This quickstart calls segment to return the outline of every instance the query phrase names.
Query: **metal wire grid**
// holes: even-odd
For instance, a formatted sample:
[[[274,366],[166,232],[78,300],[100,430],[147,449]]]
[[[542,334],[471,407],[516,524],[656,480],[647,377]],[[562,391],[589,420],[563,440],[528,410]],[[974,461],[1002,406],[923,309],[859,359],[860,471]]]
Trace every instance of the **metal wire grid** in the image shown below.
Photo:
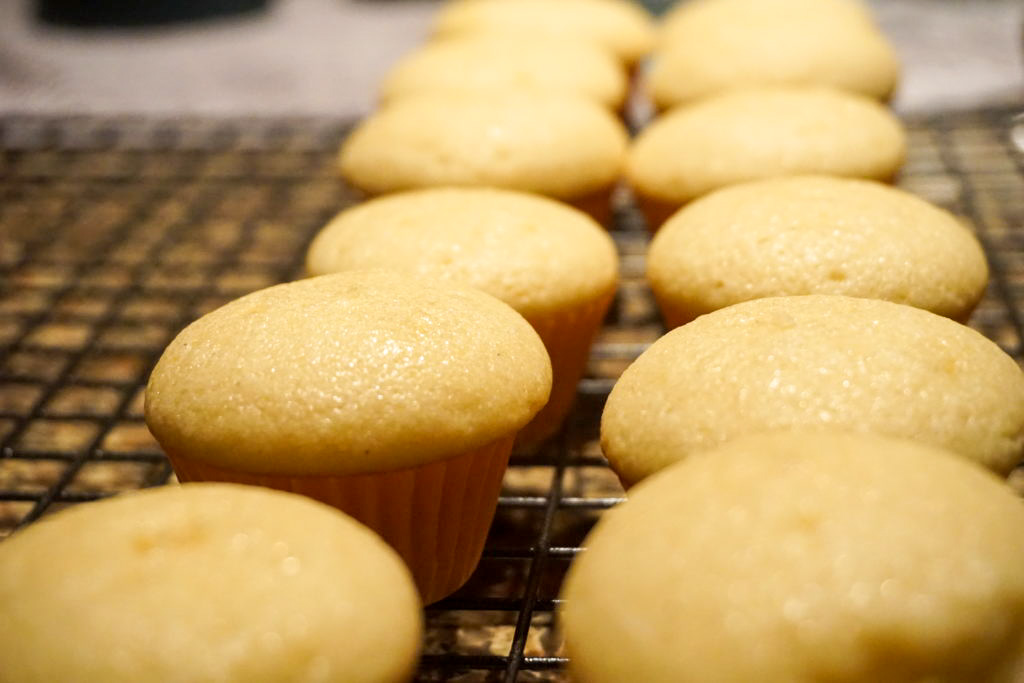
[[[172,473],[142,421],[142,393],[149,370],[173,335],[190,320],[248,291],[298,276],[307,242],[334,212],[355,200],[334,176],[334,153],[347,126],[323,120],[231,121],[62,118],[0,118],[0,534],[0,538],[54,510],[131,489],[164,484]],[[600,512],[620,501],[623,491],[601,456],[597,440],[600,412],[615,377],[663,331],[642,276],[646,234],[630,207],[621,206],[614,235],[621,252],[623,283],[580,386],[577,407],[562,433],[538,453],[514,455],[481,565],[463,590],[427,610],[427,633],[419,681],[563,681],[565,661],[553,621],[561,579]],[[909,120],[911,148],[901,185],[966,217],[978,230],[994,270],[991,286],[971,323],[1018,359],[1022,356],[1021,298],[1024,282],[1024,161],[1007,141],[1010,110],[990,110]]]

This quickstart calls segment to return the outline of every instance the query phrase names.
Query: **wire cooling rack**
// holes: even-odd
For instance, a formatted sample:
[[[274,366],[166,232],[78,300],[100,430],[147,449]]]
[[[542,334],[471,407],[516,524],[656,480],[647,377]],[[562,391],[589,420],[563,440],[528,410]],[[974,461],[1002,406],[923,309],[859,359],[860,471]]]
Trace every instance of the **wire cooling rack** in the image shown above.
[[[231,121],[8,117],[0,119],[0,516],[0,538],[58,509],[132,489],[167,483],[171,468],[142,421],[142,393],[149,370],[176,332],[194,318],[249,291],[299,276],[305,245],[333,213],[356,200],[335,177],[334,154],[347,128],[341,122],[317,120],[235,120]],[[513,456],[491,534],[478,570],[461,591],[426,611],[427,630],[419,681],[563,681],[565,661],[553,621],[561,580],[585,535],[603,511],[621,500],[624,493],[599,452],[599,413],[616,378],[663,330],[642,276],[647,235],[635,213],[622,204],[613,234],[621,252],[623,282],[579,389],[578,403],[563,432],[537,454]],[[977,230],[991,261],[994,278],[971,323],[1017,358],[1021,358],[1021,297],[1024,290],[1024,160],[1008,141],[1012,110],[989,110],[910,119],[910,154],[900,182],[904,187],[965,217]]]

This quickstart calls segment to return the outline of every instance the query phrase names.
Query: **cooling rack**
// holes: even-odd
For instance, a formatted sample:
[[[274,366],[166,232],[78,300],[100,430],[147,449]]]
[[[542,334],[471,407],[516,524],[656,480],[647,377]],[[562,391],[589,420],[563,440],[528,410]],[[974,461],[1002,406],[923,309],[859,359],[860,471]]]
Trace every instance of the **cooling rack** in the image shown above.
[[[348,127],[345,122],[307,119],[210,121],[72,117],[51,119],[8,117],[0,121],[0,537],[64,507],[172,480],[170,467],[142,421],[142,393],[149,370],[177,331],[194,318],[249,291],[299,276],[306,244],[331,215],[356,200],[335,177],[334,154]],[[598,441],[599,412],[617,376],[663,331],[642,276],[647,235],[636,213],[620,197],[613,234],[621,253],[623,282],[579,388],[577,405],[562,432],[537,453],[514,455],[480,568],[461,591],[426,610],[426,640],[418,681],[563,681],[565,661],[554,623],[558,591],[566,569],[601,512],[620,501],[624,493],[601,456]],[[1024,287],[1024,160],[1010,143],[1011,109],[929,115],[908,120],[910,152],[900,185],[963,216],[975,227],[991,262],[994,278],[971,323],[1019,360],[1021,356],[1021,298]]]

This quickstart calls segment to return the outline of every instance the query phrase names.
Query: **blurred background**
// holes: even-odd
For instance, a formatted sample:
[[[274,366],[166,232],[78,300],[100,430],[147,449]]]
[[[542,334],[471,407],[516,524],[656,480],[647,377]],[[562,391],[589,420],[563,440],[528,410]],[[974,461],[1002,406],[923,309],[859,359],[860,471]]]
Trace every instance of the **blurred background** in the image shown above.
[[[178,10],[207,14],[203,19],[131,27],[76,27],[40,21],[41,9],[71,21],[87,18],[82,8],[94,8],[104,3],[0,1],[0,114],[92,114],[303,115],[347,117],[366,113],[373,105],[375,88],[390,65],[423,40],[439,2],[422,0],[206,0],[177,2]],[[904,78],[894,105],[905,113],[954,108],[969,108],[1018,102],[1024,97],[1024,60],[1021,51],[1024,4],[1019,0],[875,0],[871,3],[880,22],[904,61]],[[234,15],[217,13],[233,5],[248,10]],[[647,4],[655,10],[666,2],[652,0]]]

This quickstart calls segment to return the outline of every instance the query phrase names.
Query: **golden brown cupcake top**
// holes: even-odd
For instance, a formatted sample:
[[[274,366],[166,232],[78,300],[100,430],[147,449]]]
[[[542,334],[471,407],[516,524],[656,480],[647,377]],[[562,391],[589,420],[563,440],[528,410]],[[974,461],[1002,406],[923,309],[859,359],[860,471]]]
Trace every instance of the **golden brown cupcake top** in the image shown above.
[[[627,134],[621,123],[605,108],[581,97],[512,92],[503,94],[427,95],[403,98],[369,116],[351,134],[341,148],[340,163],[342,174],[356,187],[373,195],[443,185],[501,187],[547,195],[560,199],[575,199],[607,188],[619,177],[627,143]]]
[[[392,683],[410,680],[419,652],[422,627],[419,599],[405,564],[377,535],[335,509],[294,494],[228,484],[193,484],[152,489],[74,507],[38,522],[0,544],[0,657],[5,681],[94,681],[134,683],[142,681],[223,681],[227,683],[325,681]]]
[[[749,27],[738,24],[761,22],[770,22],[772,26],[787,19],[792,23],[798,25],[805,21],[837,21],[854,28],[864,25],[874,25],[873,17],[867,5],[860,0],[691,0],[687,2],[678,3],[662,16],[658,30],[659,49],[680,41],[680,35],[689,35],[690,28],[695,24],[702,25],[707,31],[717,28],[724,24],[733,23],[738,31],[743,32]]]
[[[1014,467],[1024,454],[1024,375],[1012,358],[980,333],[946,318],[902,304],[841,296],[816,295],[758,299],[715,311],[675,330],[658,340],[625,371],[608,398],[601,425],[603,451],[617,472],[631,484],[679,460],[747,433],[794,428],[825,427],[914,439],[953,451],[1004,474]]]
[[[626,95],[627,83],[623,67],[606,51],[584,40],[562,40],[538,38],[529,40],[502,35],[492,36],[478,36],[471,34],[428,44],[405,56],[389,73],[381,86],[380,97],[385,102],[412,95],[428,93],[505,92],[518,90],[580,95],[612,109],[621,107]]]
[[[968,462],[933,447],[870,435],[790,433],[744,437],[675,465],[632,489],[628,501],[604,515],[585,541],[586,550],[573,563],[563,589],[562,621],[571,670],[578,680],[594,683],[699,681],[785,683],[943,682],[954,683],[1011,683],[1024,672],[1024,536],[1024,504],[997,478]]]
[[[546,402],[551,382],[550,364],[545,348],[531,326],[509,306],[475,289],[386,272],[350,272],[289,283],[254,292],[204,316],[183,330],[165,351],[152,374],[146,394],[146,423],[164,448],[220,467],[259,473],[306,474],[340,474],[398,469],[458,455],[511,434],[527,423]]]
[[[463,0],[447,3],[439,12],[435,25],[435,35],[442,37],[472,33],[483,35],[504,34],[518,35],[528,37],[541,36],[559,39],[582,39],[592,41],[606,49],[627,65],[640,60],[654,46],[655,34],[650,17],[637,3],[626,0],[523,0]]]
[[[617,258],[614,244],[606,232],[585,214],[563,204],[539,196],[488,188],[437,188],[385,196],[343,211],[312,241],[307,258],[307,271],[313,275],[357,269],[392,269],[470,285],[495,296],[526,316],[564,310],[604,296],[614,289],[617,275]]]
[[[626,164],[626,179],[643,195],[665,202],[680,204],[724,186],[762,178],[804,174],[818,174],[888,180],[899,170],[905,155],[905,134],[899,121],[885,107],[865,97],[822,87],[760,87],[734,90],[674,109],[641,131],[630,150]]]
[[[899,77],[899,63],[891,46],[870,20],[865,9],[857,3],[834,0],[707,0],[681,3],[664,20],[660,45],[646,83],[658,107],[667,108],[729,88],[762,85],[828,85],[882,100],[891,94]]]
[[[839,294],[896,301],[960,320],[966,319],[984,293],[989,274],[982,248],[971,232],[948,212],[902,190],[876,182],[821,176],[803,176],[750,182],[725,188],[692,202],[667,221],[651,243],[646,273],[659,300],[692,318],[742,301],[764,297],[809,294]]]

